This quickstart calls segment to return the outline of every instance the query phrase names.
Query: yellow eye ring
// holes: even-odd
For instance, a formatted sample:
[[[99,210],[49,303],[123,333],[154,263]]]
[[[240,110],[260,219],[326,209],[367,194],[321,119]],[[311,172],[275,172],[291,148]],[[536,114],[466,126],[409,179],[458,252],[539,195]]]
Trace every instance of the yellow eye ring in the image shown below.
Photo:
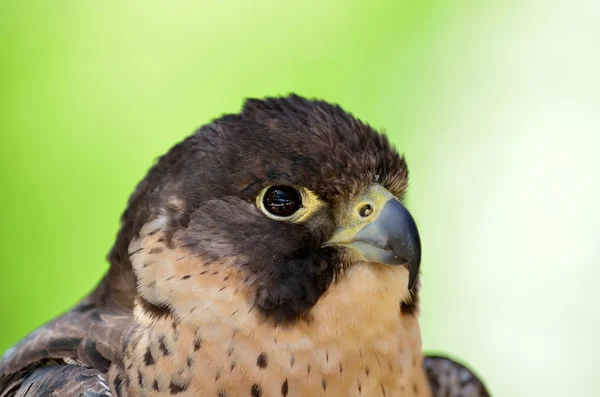
[[[275,220],[281,221],[300,222],[304,220],[318,208],[322,203],[314,193],[307,189],[292,186],[278,185],[272,185],[264,188],[257,197],[256,202],[257,207],[268,217]]]

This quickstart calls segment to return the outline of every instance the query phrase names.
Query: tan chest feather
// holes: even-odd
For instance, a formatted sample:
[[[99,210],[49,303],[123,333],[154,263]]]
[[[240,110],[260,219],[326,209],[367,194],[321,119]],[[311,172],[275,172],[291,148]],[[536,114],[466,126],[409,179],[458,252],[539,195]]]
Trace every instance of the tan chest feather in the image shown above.
[[[360,396],[430,396],[422,374],[420,355],[414,353],[407,342],[401,342],[401,336],[384,338],[361,350],[349,352],[341,351],[337,345],[321,346],[295,352],[282,345],[280,349],[266,349],[262,343],[254,341],[238,333],[220,329],[222,339],[210,341],[202,338],[202,332],[180,324],[175,331],[170,324],[160,329],[145,333],[136,344],[128,347],[124,362],[130,386],[128,392],[133,396],[178,394],[182,396]]]
[[[130,396],[168,395],[225,397],[385,396],[430,397],[422,365],[420,332],[416,317],[400,315],[399,302],[406,297],[407,274],[405,269],[364,264],[355,266],[327,291],[311,311],[312,321],[299,323],[289,327],[277,327],[263,319],[252,306],[248,297],[252,282],[238,269],[225,263],[205,263],[182,249],[155,249],[161,246],[159,233],[148,235],[141,234],[142,238],[132,245],[132,251],[139,252],[131,258],[140,284],[140,297],[156,305],[167,304],[172,313],[160,318],[147,312],[142,305],[136,305],[135,316],[139,326],[126,346],[123,362]]]

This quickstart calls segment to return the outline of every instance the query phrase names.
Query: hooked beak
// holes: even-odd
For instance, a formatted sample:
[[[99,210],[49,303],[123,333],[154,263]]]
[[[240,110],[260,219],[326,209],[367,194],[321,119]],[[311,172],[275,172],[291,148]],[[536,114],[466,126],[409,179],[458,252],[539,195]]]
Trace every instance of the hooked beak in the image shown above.
[[[409,211],[403,206],[401,202],[386,189],[379,185],[373,185],[366,194],[360,197],[351,204],[349,214],[345,214],[344,225],[337,229],[326,245],[336,245],[348,247],[361,256],[364,260],[389,265],[405,265],[409,272],[408,289],[412,290],[418,276],[421,258],[421,247],[419,234],[416,224]]]

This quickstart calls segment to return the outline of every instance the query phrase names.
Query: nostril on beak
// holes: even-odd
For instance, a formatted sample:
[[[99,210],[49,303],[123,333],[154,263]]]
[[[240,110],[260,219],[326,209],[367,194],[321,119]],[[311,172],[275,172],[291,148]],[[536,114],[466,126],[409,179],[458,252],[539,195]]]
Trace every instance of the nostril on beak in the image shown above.
[[[373,208],[371,204],[365,204],[361,206],[360,206],[358,211],[360,216],[364,218],[367,218],[372,215],[373,211]]]

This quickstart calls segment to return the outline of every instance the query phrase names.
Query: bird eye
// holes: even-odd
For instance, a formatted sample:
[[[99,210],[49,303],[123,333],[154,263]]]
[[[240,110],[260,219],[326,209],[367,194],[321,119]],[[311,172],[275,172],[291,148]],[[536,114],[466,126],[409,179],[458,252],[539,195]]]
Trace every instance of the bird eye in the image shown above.
[[[266,211],[268,211],[271,215],[284,218],[292,215],[298,211],[302,204],[301,196],[297,190],[291,187],[285,186],[272,186],[265,191],[263,198],[263,205]]]

